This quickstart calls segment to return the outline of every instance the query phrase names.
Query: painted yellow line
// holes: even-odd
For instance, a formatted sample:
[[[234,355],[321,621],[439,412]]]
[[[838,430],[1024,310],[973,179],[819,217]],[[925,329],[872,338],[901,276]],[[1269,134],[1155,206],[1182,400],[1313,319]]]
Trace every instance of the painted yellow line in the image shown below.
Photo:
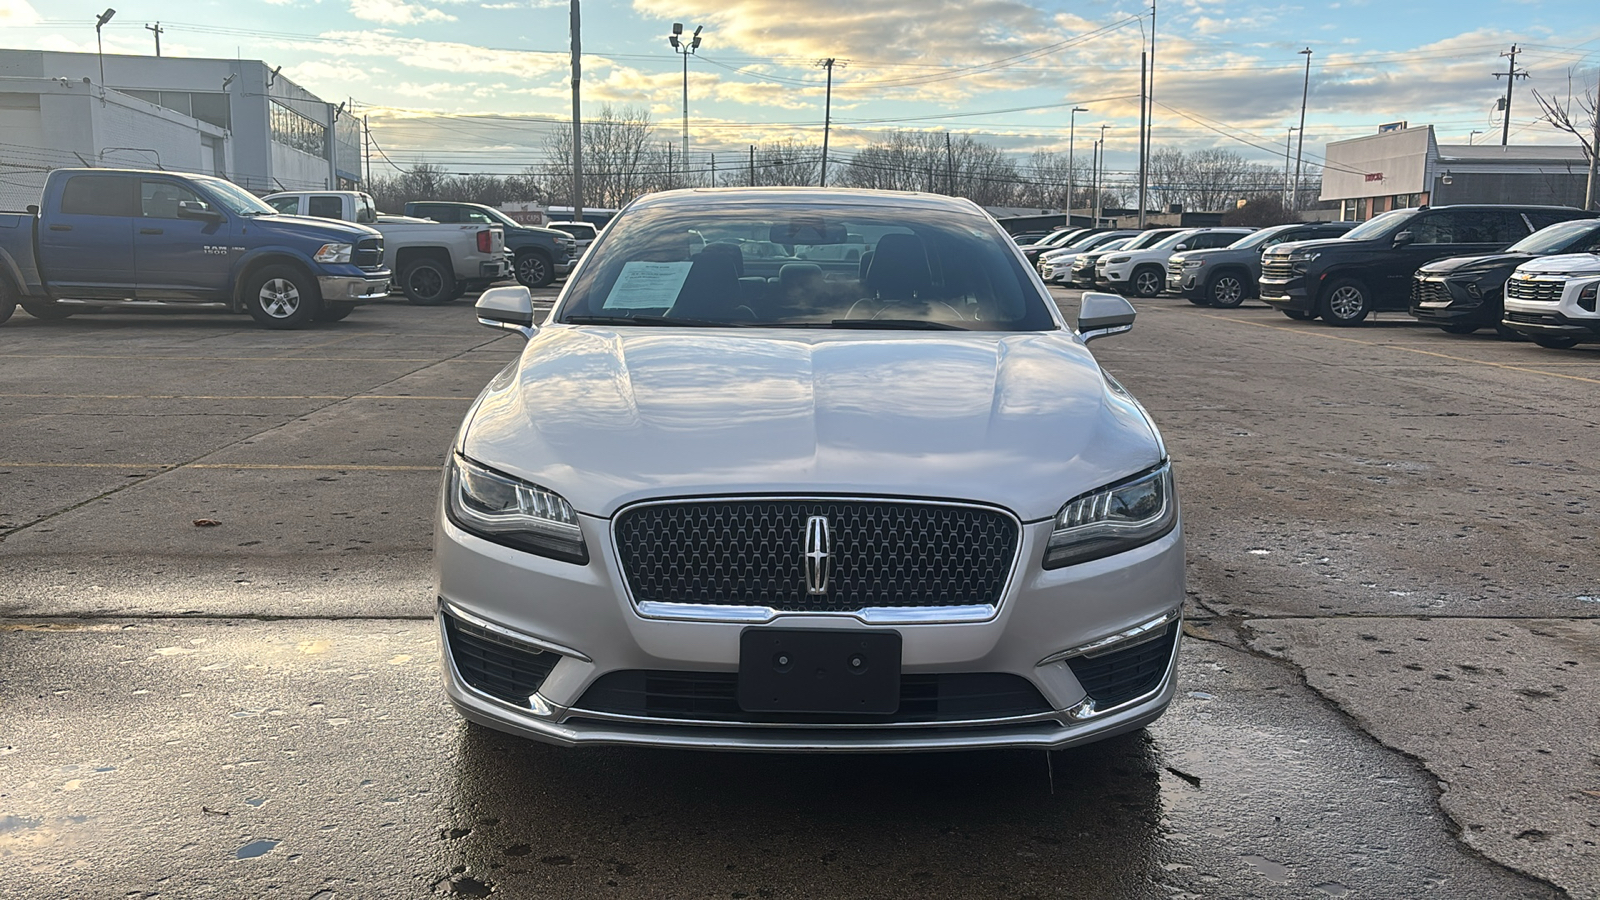
[[[476,396],[457,395],[451,396],[416,395],[376,395],[368,394],[346,395],[118,395],[0,393],[0,399],[105,400],[109,401],[142,400],[240,400],[263,401],[314,400],[410,400],[471,402]]]
[[[1475,365],[1539,375],[1600,385],[1600,378],[1591,378],[1523,366],[1467,358],[1404,346],[1305,330],[1291,326],[1262,323],[1213,314],[1201,314],[1208,318],[1227,323],[1245,325],[1383,349],[1390,349],[1400,352],[1411,353]]]
[[[97,463],[0,461],[0,469],[22,468],[47,469],[160,469],[166,471],[185,469],[236,470],[245,471],[263,470],[314,471],[340,471],[405,472],[410,471],[437,472],[442,469],[443,463],[432,465],[349,465],[214,463],[175,464],[171,463]]]
[[[352,358],[330,357],[272,356],[231,357],[217,356],[170,356],[136,355],[125,356],[105,355],[23,354],[0,354],[0,359],[71,360],[106,360],[111,361],[144,360],[184,361],[269,362],[293,361],[298,362],[372,362],[395,363],[427,363],[438,364],[464,362],[494,362],[491,360],[475,360],[460,358],[442,358],[435,357],[417,358],[377,356]]]

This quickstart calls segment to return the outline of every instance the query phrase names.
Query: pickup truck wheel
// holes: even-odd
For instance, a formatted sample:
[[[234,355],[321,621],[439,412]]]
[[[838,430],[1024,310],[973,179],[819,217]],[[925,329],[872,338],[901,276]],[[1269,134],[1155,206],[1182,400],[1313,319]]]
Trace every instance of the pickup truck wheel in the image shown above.
[[[1206,295],[1213,307],[1222,308],[1238,308],[1243,302],[1247,294],[1243,280],[1235,272],[1223,272],[1212,277],[1207,286]]]
[[[60,306],[51,301],[23,301],[19,304],[33,318],[46,321],[62,320],[72,315],[76,310]]]
[[[1533,342],[1542,348],[1563,350],[1573,348],[1579,343],[1579,339],[1575,337],[1547,336],[1536,336],[1532,338]]]
[[[0,277],[0,324],[4,323],[14,314],[17,304],[16,292],[5,278]]]
[[[316,319],[322,322],[335,322],[343,320],[355,309],[357,304],[348,302],[330,302],[324,304],[321,312]]]
[[[525,287],[534,288],[546,287],[554,281],[554,269],[550,258],[541,251],[531,251],[515,257],[515,272],[517,280]]]
[[[1165,270],[1159,267],[1146,266],[1135,269],[1130,281],[1130,287],[1135,295],[1142,298],[1152,298],[1158,296],[1163,290],[1165,286]]]
[[[1345,327],[1357,325],[1367,317],[1373,307],[1369,288],[1359,280],[1346,278],[1337,280],[1327,288],[1320,301],[1320,314],[1322,319],[1330,324]]]
[[[423,258],[409,262],[403,270],[400,277],[401,288],[409,301],[418,305],[435,305],[450,302],[456,283],[454,275],[448,264],[434,258]]]
[[[302,328],[314,321],[322,311],[323,305],[316,283],[311,277],[295,267],[287,265],[268,265],[256,271],[245,285],[244,298],[247,310],[257,323],[270,329],[285,330]]]

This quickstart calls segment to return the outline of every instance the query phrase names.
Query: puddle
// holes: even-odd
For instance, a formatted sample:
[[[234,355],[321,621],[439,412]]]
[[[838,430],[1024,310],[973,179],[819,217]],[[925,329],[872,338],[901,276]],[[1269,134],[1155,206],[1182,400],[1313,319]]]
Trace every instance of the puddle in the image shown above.
[[[1257,873],[1278,884],[1286,884],[1288,880],[1288,870],[1286,866],[1275,861],[1258,856],[1249,855],[1242,857],[1243,861],[1252,867]]]
[[[1352,892],[1349,888],[1341,884],[1334,882],[1315,885],[1314,890],[1326,896],[1334,898],[1341,898],[1346,897]]]
[[[240,860],[257,858],[274,850],[281,842],[274,840],[261,839],[246,844],[236,851],[236,859]]]

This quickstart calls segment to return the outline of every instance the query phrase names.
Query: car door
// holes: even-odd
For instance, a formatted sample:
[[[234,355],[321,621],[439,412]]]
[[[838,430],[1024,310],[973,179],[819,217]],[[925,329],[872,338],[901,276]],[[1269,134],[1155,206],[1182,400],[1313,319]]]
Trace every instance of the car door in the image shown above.
[[[137,197],[138,177],[120,174],[79,174],[70,176],[62,189],[58,208],[47,211],[46,222],[39,230],[38,253],[45,277],[56,297],[89,299],[122,299],[132,296],[136,279],[133,232],[138,212]]]
[[[137,276],[137,296],[141,299],[216,300],[227,298],[233,252],[231,248],[231,223],[216,207],[185,184],[171,179],[146,176],[140,178],[140,216],[134,239]],[[199,219],[179,216],[180,204],[188,204],[190,210],[211,210],[215,217]]]
[[[1420,213],[1409,221],[1394,237],[1398,244],[1376,254],[1381,259],[1373,264],[1375,304],[1378,309],[1400,309],[1409,307],[1411,284],[1416,270],[1431,261],[1455,255],[1464,255],[1456,249],[1461,246],[1457,233],[1467,234],[1472,226],[1471,209],[1442,209]]]

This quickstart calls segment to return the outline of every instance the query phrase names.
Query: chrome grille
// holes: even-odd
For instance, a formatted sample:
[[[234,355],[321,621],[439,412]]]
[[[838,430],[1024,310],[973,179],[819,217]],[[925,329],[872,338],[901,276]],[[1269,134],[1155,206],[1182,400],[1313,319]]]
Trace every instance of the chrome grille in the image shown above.
[[[1169,276],[1180,277],[1183,270],[1183,266],[1181,261],[1175,261],[1169,260],[1167,264],[1167,269]]]
[[[650,504],[620,512],[613,527],[620,561],[635,602],[760,606],[786,612],[844,612],[883,607],[949,607],[998,603],[1015,560],[1020,526],[1009,514],[990,508],[924,502],[817,498],[726,500]],[[807,521],[814,516],[826,517],[830,531],[831,575],[821,593],[808,592],[805,552]]]
[[[369,237],[358,240],[352,256],[353,265],[365,269],[376,269],[382,267],[384,252],[382,237]]]
[[[1411,302],[1414,306],[1423,303],[1450,303],[1453,298],[1447,285],[1442,281],[1432,280],[1416,277],[1413,281]]]
[[[1264,257],[1262,265],[1262,278],[1286,281],[1294,277],[1292,266],[1287,257]]]
[[[1559,301],[1565,286],[1565,281],[1541,280],[1514,277],[1507,282],[1506,293],[1507,297],[1518,300],[1555,303]]]

